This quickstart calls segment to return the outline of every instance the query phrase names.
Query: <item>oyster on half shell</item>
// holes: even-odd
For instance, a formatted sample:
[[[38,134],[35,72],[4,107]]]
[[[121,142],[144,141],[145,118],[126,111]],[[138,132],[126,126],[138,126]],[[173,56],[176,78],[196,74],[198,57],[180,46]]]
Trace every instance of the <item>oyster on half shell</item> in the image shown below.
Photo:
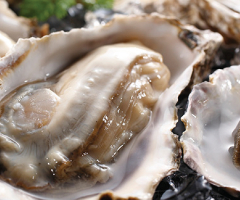
[[[239,196],[240,187],[239,178],[240,180],[239,163],[239,132],[240,108],[238,100],[240,97],[240,66],[234,66],[216,71],[210,76],[210,82],[204,82],[195,86],[189,97],[189,102],[187,111],[182,118],[182,120],[186,126],[186,130],[181,137],[181,141],[184,152],[184,162],[188,164],[190,167],[206,177],[214,185],[228,189],[228,191],[235,195]],[[233,191],[239,192],[237,194]]]
[[[162,61],[162,56],[138,44],[122,44],[106,45],[95,50],[75,63],[53,80],[29,84],[18,90],[2,101],[2,113],[0,121],[0,142],[2,151],[0,160],[6,169],[2,176],[15,185],[28,189],[39,189],[62,182],[68,182],[69,178],[78,177],[78,181],[88,182],[91,186],[97,182],[105,182],[112,176],[111,171],[106,164],[111,163],[125,144],[146,126],[151,115],[151,111],[160,93],[167,88],[170,77],[169,71]]]
[[[163,17],[157,14],[137,16],[117,16],[106,25],[87,29],[75,29],[68,33],[60,32],[41,38],[20,39],[14,47],[0,60],[1,78],[0,98],[1,102],[1,120],[0,118],[2,179],[26,190],[14,188],[1,181],[1,186],[13,191],[11,195],[20,199],[28,195],[30,199],[41,198],[76,199],[91,195],[85,198],[97,199],[108,198],[122,198],[151,199],[155,189],[160,180],[178,168],[179,154],[179,146],[177,138],[171,131],[175,126],[177,121],[175,105],[182,90],[201,81],[208,72],[211,59],[223,38],[217,33],[209,31],[200,31],[191,26],[185,26],[174,19]],[[167,68],[162,64],[162,56]],[[40,191],[28,191],[40,188]],[[171,75],[169,82],[168,68]],[[4,196],[11,194],[0,194]],[[72,67],[68,68],[73,63]]]

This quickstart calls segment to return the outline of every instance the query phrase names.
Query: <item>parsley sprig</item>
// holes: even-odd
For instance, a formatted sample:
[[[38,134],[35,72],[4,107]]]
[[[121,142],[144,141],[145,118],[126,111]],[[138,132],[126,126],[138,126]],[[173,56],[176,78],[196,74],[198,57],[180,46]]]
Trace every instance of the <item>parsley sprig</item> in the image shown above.
[[[55,16],[60,19],[64,18],[67,14],[67,10],[72,6],[78,3],[82,3],[85,8],[89,10],[93,10],[101,8],[108,8],[108,9],[112,8],[113,2],[113,0],[23,0],[21,4],[20,5],[20,15],[23,16],[31,18],[36,18],[40,21],[46,21],[49,17],[54,16]]]

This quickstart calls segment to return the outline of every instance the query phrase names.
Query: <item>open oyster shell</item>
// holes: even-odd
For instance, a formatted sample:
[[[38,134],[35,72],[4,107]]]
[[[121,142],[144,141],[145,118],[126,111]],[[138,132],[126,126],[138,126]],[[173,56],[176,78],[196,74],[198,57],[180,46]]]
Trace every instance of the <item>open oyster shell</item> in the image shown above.
[[[210,29],[216,31],[220,33],[225,37],[226,41],[230,40],[231,42],[233,41],[240,42],[240,28],[239,24],[240,16],[240,2],[237,0],[174,0],[115,0],[114,10],[129,14],[149,13],[153,12],[157,12],[164,15],[174,17],[178,19],[183,23],[190,24],[194,25],[202,29]]]
[[[240,76],[240,66],[234,66],[216,71],[210,76],[210,82],[204,82],[195,86],[189,97],[189,102],[187,111],[182,118],[185,125],[186,129],[181,138],[184,154],[184,162],[188,164],[193,169],[203,175],[213,184],[227,189],[235,195],[233,191],[237,191],[239,196],[240,186],[239,180],[240,178],[239,167],[238,148],[238,137],[240,114],[240,109],[238,101],[240,93],[240,86],[239,82]]]
[[[14,197],[20,199],[27,195],[40,198],[76,199],[88,195],[101,193],[100,196],[93,196],[89,198],[99,198],[97,199],[110,198],[126,198],[151,199],[155,189],[160,180],[178,168],[179,149],[177,137],[173,135],[171,131],[175,126],[177,119],[175,106],[179,95],[187,86],[190,87],[194,84],[200,82],[208,72],[210,62],[212,57],[222,41],[222,37],[217,33],[213,33],[209,31],[200,31],[191,26],[184,26],[175,19],[162,17],[157,14],[152,15],[132,16],[118,16],[104,26],[95,27],[90,29],[77,29],[73,30],[68,33],[60,32],[46,36],[41,39],[32,38],[28,39],[20,39],[14,47],[9,51],[5,57],[0,60],[1,76],[1,83],[0,98],[4,104],[3,100],[8,101],[16,89],[24,85],[52,78],[76,60],[99,47],[105,45],[138,41],[147,47],[162,54],[164,62],[168,67],[171,74],[170,87],[161,94],[156,104],[150,121],[145,129],[139,133],[135,139],[130,141],[126,147],[120,152],[115,161],[110,167],[113,169],[111,178],[104,184],[96,184],[93,188],[81,190],[82,186],[76,183],[74,186],[41,193],[30,193],[24,194],[23,190],[13,188],[5,183],[0,183],[9,190],[13,190]],[[72,145],[79,144],[70,141],[66,147],[72,148]],[[51,92],[44,90],[46,96],[51,96]],[[113,64],[116,60],[105,60]],[[8,155],[3,150],[1,155]],[[11,161],[22,160],[20,157]],[[30,151],[34,151],[34,147],[30,147]],[[58,141],[64,136],[60,135]],[[9,153],[9,147],[5,149]],[[42,140],[39,133],[39,140]],[[16,100],[10,100],[11,103]],[[43,152],[39,154],[44,154],[47,152]],[[11,140],[14,138],[7,138]],[[7,194],[0,194],[3,196]]]

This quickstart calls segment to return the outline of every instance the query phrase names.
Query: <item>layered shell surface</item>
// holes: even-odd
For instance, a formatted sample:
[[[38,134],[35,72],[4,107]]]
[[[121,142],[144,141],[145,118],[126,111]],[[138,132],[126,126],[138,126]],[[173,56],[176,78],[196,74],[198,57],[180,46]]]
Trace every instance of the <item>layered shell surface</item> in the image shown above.
[[[185,125],[186,130],[181,139],[183,150],[184,162],[188,164],[191,168],[197,171],[200,175],[204,175],[209,182],[219,187],[225,188],[234,196],[239,196],[239,140],[239,121],[238,98],[239,66],[233,66],[228,69],[218,71],[210,76],[210,82],[200,84],[194,87],[187,104],[188,108],[186,113],[182,119]],[[214,68],[221,68],[239,64],[239,36],[240,30],[239,26],[240,14],[240,5],[238,0],[172,0],[163,0],[159,1],[153,0],[143,0],[135,1],[128,0],[124,1],[115,1],[115,9],[122,12],[130,14],[135,13],[147,13],[156,12],[168,16],[174,16],[183,23],[194,25],[202,29],[210,29],[218,32],[223,35],[226,43],[219,52],[226,55],[216,57],[216,62]],[[203,195],[211,196],[217,190],[214,186],[209,195],[199,190],[200,184],[197,184],[197,191]],[[230,51],[235,48],[235,57],[231,61]],[[234,46],[229,45],[225,45],[230,43]],[[218,57],[224,57],[224,59]]]
[[[239,22],[240,18],[240,2],[237,0],[125,0],[121,1],[116,0],[115,3],[114,10],[129,14],[149,13],[153,12],[157,12],[163,15],[168,16],[175,17],[183,23],[187,24],[191,24],[202,29],[210,29],[217,32],[221,33],[224,37],[227,42],[240,42],[239,36],[240,30]]]
[[[219,34],[208,31],[200,31],[190,26],[184,26],[175,19],[162,17],[157,14],[136,16],[117,16],[106,25],[87,29],[75,29],[68,33],[60,32],[41,38],[20,39],[14,47],[0,60],[1,76],[1,87],[0,94],[1,104],[0,137],[1,147],[2,179],[21,189],[17,189],[3,182],[0,184],[10,192],[2,194],[3,198],[14,199],[36,198],[59,199],[70,199],[87,198],[100,199],[105,197],[112,198],[126,198],[151,199],[155,189],[160,180],[178,168],[179,154],[179,148],[177,137],[172,134],[171,130],[175,127],[177,119],[175,106],[181,91],[201,81],[208,72],[211,59],[223,39]]]
[[[184,160],[190,167],[206,177],[213,184],[227,189],[234,194],[234,191],[240,191],[240,186],[239,181],[240,177],[239,170],[239,157],[238,153],[239,143],[239,129],[240,111],[238,99],[240,94],[240,87],[239,83],[240,75],[240,66],[233,66],[222,70],[218,70],[210,76],[210,82],[204,82],[198,85],[194,86],[189,98],[189,102],[187,111],[181,120],[185,123],[186,129],[181,138],[181,142],[184,150]]]

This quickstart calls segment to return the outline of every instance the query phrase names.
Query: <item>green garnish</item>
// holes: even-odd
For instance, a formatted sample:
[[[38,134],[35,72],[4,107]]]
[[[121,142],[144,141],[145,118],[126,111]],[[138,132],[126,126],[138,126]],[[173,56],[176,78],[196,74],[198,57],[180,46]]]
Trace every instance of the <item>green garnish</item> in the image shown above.
[[[60,19],[66,16],[67,14],[67,9],[76,4],[76,1],[74,0],[23,0],[23,1],[20,5],[20,15],[23,16],[31,18],[35,17],[36,18],[40,21],[46,21],[49,17],[54,16],[55,16]]]
[[[101,8],[111,9],[113,5],[113,1],[115,0],[80,0],[80,4],[81,2],[85,8],[89,10],[95,10]]]
[[[82,3],[85,8],[89,10],[93,10],[101,8],[108,8],[108,9],[112,8],[113,2],[115,0],[23,0],[21,4],[20,5],[20,15],[26,17],[32,18],[36,18],[40,21],[46,21],[49,17],[54,16],[55,16],[60,19],[64,18],[67,14],[67,10],[72,6],[78,3]]]

